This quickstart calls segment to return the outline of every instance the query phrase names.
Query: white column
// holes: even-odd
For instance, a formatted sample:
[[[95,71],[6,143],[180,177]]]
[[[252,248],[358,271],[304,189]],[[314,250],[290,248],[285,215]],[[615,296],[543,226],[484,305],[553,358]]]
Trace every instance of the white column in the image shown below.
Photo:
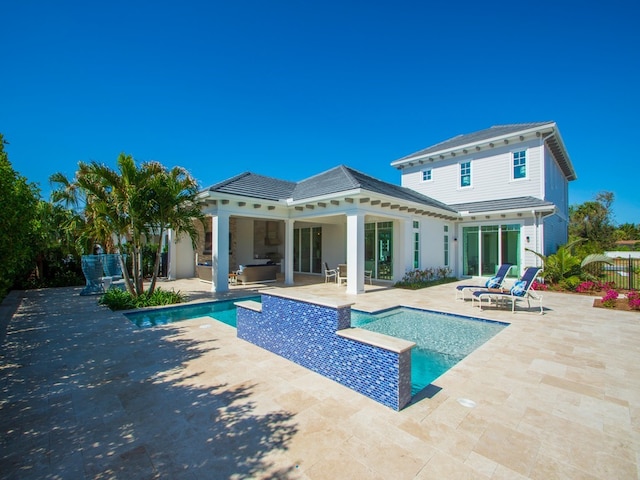
[[[353,294],[364,293],[364,223],[365,217],[364,213],[347,214],[347,286],[346,293]]]
[[[212,221],[212,286],[211,290],[214,292],[225,292],[229,290],[228,282],[229,264],[229,214],[223,212],[213,216]]]
[[[394,242],[393,255],[393,274],[392,279],[395,281],[402,278],[406,271],[413,270],[414,250],[414,235],[413,218],[403,219],[398,220],[398,240]],[[421,247],[420,256],[424,253],[422,243],[422,232],[417,230],[420,234]],[[422,258],[420,258],[420,267],[422,267]],[[394,235],[396,229],[394,223]]]
[[[284,221],[285,227],[285,246],[284,263],[285,285],[294,285],[294,273],[293,269],[294,263],[294,220],[287,219]]]

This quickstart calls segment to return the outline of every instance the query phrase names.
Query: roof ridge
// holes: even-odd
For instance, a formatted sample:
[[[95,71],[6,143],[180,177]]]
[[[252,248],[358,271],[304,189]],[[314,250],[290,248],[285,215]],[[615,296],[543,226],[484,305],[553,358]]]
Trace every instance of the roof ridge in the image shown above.
[[[251,174],[251,172],[250,171],[246,171],[229,178],[222,181],[214,184],[204,190],[206,190],[213,191],[240,179],[241,178],[245,177]]]
[[[491,126],[490,128],[505,128],[503,127],[527,126],[536,125],[536,126],[540,125],[544,125],[548,124],[555,123],[554,121],[545,121],[541,122],[519,122],[515,123],[499,124]]]
[[[345,166],[344,163],[318,173],[294,183],[299,184],[313,180],[317,178],[328,174],[335,171],[340,171],[346,175],[346,176],[352,178],[348,171],[349,167]]]

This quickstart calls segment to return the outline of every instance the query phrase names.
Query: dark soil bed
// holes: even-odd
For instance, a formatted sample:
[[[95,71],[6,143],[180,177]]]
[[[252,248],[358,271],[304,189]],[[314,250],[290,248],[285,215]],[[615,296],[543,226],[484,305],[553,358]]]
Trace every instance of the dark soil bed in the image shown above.
[[[594,299],[593,306],[597,308],[607,308],[612,310],[629,311],[636,312],[640,313],[640,309],[633,309],[629,306],[628,299],[624,298],[625,299],[615,299],[615,307],[607,307],[602,304],[602,299]]]

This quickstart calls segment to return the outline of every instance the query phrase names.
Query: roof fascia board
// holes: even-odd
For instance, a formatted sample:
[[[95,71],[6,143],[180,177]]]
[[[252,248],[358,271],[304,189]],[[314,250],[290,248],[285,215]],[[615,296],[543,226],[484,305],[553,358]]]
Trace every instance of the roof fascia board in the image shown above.
[[[204,202],[208,200],[212,200],[221,201],[225,200],[231,202],[238,202],[255,203],[259,202],[265,204],[277,206],[286,206],[286,200],[277,200],[265,199],[261,197],[257,197],[238,195],[227,193],[220,193],[208,191],[199,193],[197,198],[199,202]]]
[[[557,132],[556,123],[552,121],[551,123],[539,126],[513,132],[485,139],[479,141],[471,142],[453,147],[427,153],[421,155],[411,156],[408,158],[392,161],[391,166],[396,167],[419,160],[431,157],[435,157],[453,152],[471,148],[481,144],[495,143],[510,138],[529,135],[539,133],[542,135]]]
[[[403,204],[409,207],[416,207],[416,209],[426,210],[435,213],[441,214],[448,217],[458,217],[457,212],[443,209],[423,203],[402,199],[398,197],[386,195],[364,189],[360,188],[356,189],[337,192],[334,194],[322,196],[305,198],[295,201],[288,199],[286,204],[291,207],[302,206],[319,202],[329,202],[333,200],[343,199],[345,197],[368,198],[395,204]],[[351,204],[349,208],[354,208]]]
[[[363,194],[367,194],[365,196],[379,200],[394,203],[401,203],[411,207],[414,207],[430,211],[448,216],[454,217],[458,216],[457,211],[447,210],[434,206],[423,203],[403,199],[393,196],[386,195],[365,190],[362,190]]]
[[[556,138],[562,154],[566,160],[567,165],[570,171],[568,172],[564,172],[570,181],[577,179],[577,175],[575,169],[566,149],[564,142],[559,130],[556,128],[552,135],[544,137],[545,144],[550,137],[553,136]],[[557,163],[559,163],[558,159],[555,159]],[[551,150],[550,146],[549,148],[550,152]],[[569,175],[566,174],[569,173]]]
[[[556,207],[552,205],[547,206],[529,207],[525,207],[514,209],[506,209],[476,212],[460,211],[458,213],[461,217],[462,221],[470,218],[468,217],[486,216],[507,214],[528,213],[534,212],[539,213],[555,213]]]
[[[337,192],[330,194],[312,197],[307,197],[296,200],[289,198],[285,200],[286,204],[290,206],[294,206],[303,205],[308,203],[323,202],[328,202],[331,200],[336,200],[345,197],[358,196],[362,194],[362,189],[356,188],[357,189],[346,190]]]

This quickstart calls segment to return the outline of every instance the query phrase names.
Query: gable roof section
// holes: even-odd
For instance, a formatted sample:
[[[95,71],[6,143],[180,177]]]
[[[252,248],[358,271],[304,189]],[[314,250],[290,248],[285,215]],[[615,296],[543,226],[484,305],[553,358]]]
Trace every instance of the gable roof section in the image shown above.
[[[408,188],[395,185],[379,180],[348,167],[341,165],[296,183],[277,179],[247,172],[238,175],[210,187],[202,192],[229,194],[266,200],[285,202],[289,200],[296,202],[302,202],[308,199],[331,196],[358,190],[364,191],[359,193],[369,193],[382,195],[437,208],[454,214],[458,213],[449,206]]]
[[[210,187],[205,191],[229,194],[275,201],[283,200],[291,197],[296,185],[294,182],[285,181],[248,172],[245,172]]]
[[[466,134],[459,135],[401,158],[392,162],[391,166],[401,169],[405,166],[418,162],[422,163],[426,159],[436,159],[438,155],[452,154],[456,151],[474,148],[484,144],[483,146],[494,146],[490,143],[496,143],[501,140],[505,140],[509,137],[534,134],[543,137],[548,146],[566,177],[569,181],[577,179],[575,171],[567,153],[555,121],[523,123],[492,126],[490,128]]]
[[[457,212],[445,204],[408,188],[399,186],[382,181],[346,166],[342,165],[304,180],[298,183],[292,197],[293,201],[300,201],[309,198],[319,197],[359,189],[369,192],[383,195],[434,207],[454,213]]]
[[[502,212],[512,210],[516,211],[529,210],[535,210],[554,211],[554,203],[528,196],[526,197],[520,197],[485,201],[462,203],[450,206],[462,214],[478,214],[492,212]]]

